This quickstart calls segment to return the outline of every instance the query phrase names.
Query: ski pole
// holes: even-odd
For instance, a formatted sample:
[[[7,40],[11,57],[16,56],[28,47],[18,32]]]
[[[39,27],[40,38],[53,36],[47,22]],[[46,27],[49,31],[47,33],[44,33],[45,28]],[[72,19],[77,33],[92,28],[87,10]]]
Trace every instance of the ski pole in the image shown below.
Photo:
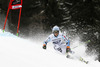
[[[22,8],[20,8],[19,16],[18,25],[17,30],[17,34],[16,34],[18,37],[19,27],[20,23],[21,13]]]
[[[3,29],[3,33],[4,33],[7,20],[9,12],[9,8],[8,8],[6,17]]]
[[[82,45],[83,44],[79,44],[79,45],[72,48],[73,49],[74,49]],[[89,40],[84,43],[89,43],[91,41]]]

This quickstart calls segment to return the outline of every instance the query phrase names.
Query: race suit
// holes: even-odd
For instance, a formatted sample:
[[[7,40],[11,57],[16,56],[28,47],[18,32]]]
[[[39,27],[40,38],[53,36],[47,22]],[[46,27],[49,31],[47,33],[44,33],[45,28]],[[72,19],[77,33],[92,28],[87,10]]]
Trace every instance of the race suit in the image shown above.
[[[44,44],[48,45],[46,44],[51,41],[52,41],[52,42],[54,45],[54,49],[59,51],[63,53],[67,52],[66,51],[66,47],[69,46],[70,46],[70,40],[69,42],[68,38],[66,38],[61,32],[60,35],[59,33],[57,37],[54,36],[54,34],[49,35],[48,37],[44,42]]]

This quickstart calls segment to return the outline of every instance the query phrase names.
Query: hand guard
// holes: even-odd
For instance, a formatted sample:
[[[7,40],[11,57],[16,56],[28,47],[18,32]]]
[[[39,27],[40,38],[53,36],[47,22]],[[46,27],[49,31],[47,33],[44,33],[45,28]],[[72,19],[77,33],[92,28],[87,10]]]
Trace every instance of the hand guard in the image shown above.
[[[44,49],[46,49],[46,45],[44,43],[43,48]]]

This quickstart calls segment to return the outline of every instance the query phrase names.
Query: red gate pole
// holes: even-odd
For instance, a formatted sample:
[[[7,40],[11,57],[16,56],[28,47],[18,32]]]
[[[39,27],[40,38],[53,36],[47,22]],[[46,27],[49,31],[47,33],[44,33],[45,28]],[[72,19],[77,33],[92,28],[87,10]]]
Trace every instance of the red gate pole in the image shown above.
[[[5,28],[8,16],[9,12],[10,9],[8,8],[6,17],[3,29],[3,33],[5,30]]]
[[[17,35],[18,37],[19,27],[20,23],[21,13],[22,8],[20,8],[19,17],[17,29]]]

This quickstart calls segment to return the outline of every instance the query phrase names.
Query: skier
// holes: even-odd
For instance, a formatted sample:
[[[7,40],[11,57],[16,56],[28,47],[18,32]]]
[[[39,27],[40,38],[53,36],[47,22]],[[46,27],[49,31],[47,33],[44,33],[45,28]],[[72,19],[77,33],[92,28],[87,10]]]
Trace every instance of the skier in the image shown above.
[[[68,38],[65,37],[61,32],[58,26],[54,26],[52,30],[52,34],[48,36],[48,38],[44,41],[43,45],[43,49],[46,49],[47,43],[51,41],[52,41],[52,42],[54,45],[54,49],[60,51],[62,53],[66,53],[71,52],[70,45],[70,40],[69,42]]]

